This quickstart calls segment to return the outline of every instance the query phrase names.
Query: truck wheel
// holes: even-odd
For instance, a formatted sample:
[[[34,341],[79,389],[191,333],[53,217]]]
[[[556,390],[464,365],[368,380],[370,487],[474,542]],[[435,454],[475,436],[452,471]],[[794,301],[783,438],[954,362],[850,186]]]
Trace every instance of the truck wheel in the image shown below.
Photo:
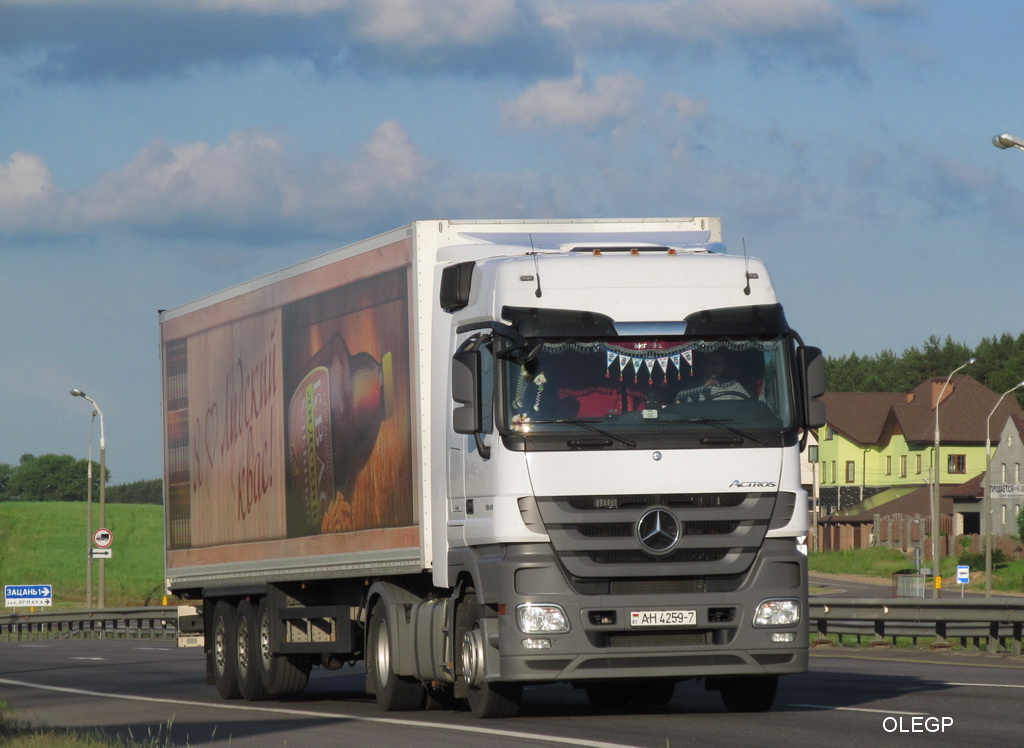
[[[226,600],[220,600],[215,604],[213,627],[213,672],[215,686],[223,699],[238,699],[241,695],[239,687],[235,661],[236,617],[236,608]]]
[[[752,676],[750,677],[722,679],[720,689],[721,697],[727,710],[731,712],[762,712],[770,710],[775,700],[778,682],[778,676]]]
[[[404,711],[424,708],[426,693],[425,689],[417,680],[398,676],[394,670],[394,633],[389,619],[387,606],[383,600],[378,600],[372,609],[366,645],[366,668],[372,684],[378,705],[385,711]]]
[[[267,700],[269,694],[261,679],[258,660],[259,656],[257,609],[249,600],[241,600],[236,613],[236,626],[235,649],[239,691],[244,699],[251,701]]]
[[[295,655],[287,655],[275,654],[272,649],[270,607],[268,598],[262,597],[257,610],[258,669],[261,680],[269,695],[275,697],[301,693],[307,685],[312,665],[307,658]]]
[[[465,595],[457,613],[459,624],[457,629],[460,651],[461,674],[465,682],[468,702],[473,715],[479,718],[492,718],[515,717],[519,713],[522,697],[522,684],[485,680],[485,651],[486,643],[482,623],[484,610],[477,602],[475,592],[468,590]]]

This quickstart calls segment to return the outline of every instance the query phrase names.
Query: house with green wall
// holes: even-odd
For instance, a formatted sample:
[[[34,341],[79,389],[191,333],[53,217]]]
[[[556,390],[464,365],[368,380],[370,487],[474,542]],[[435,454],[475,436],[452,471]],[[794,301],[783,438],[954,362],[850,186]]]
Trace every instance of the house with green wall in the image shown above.
[[[1003,398],[969,376],[955,376],[946,384],[945,378],[929,379],[908,393],[828,393],[822,397],[827,409],[827,424],[819,433],[818,465],[820,517],[881,515],[918,510],[929,491],[934,476],[936,413],[939,427],[939,484],[945,513],[951,516],[954,497],[962,499],[963,484],[980,485],[977,480],[986,470],[986,428],[996,429],[991,441],[997,444],[1002,426],[1010,416],[1023,417],[1024,412],[1015,398]],[[957,525],[972,530],[977,518],[962,519]]]

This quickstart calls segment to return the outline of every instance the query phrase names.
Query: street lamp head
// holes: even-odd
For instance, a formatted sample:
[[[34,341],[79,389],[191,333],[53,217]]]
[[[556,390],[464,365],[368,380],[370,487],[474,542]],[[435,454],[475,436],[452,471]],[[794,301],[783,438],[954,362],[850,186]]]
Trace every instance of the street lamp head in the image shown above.
[[[1001,149],[1015,148],[1024,149],[1024,141],[1019,138],[1008,133],[1002,133],[993,137],[992,141],[994,146]]]
[[[70,391],[70,395],[74,397],[85,397],[85,393],[77,388]]]
[[[966,365],[970,365],[976,362],[978,358],[972,357],[967,360]]]

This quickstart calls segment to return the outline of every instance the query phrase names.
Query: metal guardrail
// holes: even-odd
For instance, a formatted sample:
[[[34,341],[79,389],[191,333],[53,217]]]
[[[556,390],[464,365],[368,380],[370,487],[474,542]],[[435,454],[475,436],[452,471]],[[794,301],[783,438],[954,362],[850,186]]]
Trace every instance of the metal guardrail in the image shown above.
[[[844,636],[852,636],[861,644],[866,637],[870,646],[890,646],[899,638],[911,638],[916,646],[919,639],[930,639],[931,648],[949,648],[957,639],[964,648],[980,648],[983,639],[990,653],[1006,652],[1021,656],[1024,636],[1024,599],[930,599],[830,598],[814,596],[808,606],[812,630],[817,633],[811,641],[812,647],[833,644],[830,635],[836,635],[841,644]],[[194,607],[167,606],[0,615],[0,640],[23,641],[71,638],[159,638],[174,639],[179,637],[179,615],[183,622],[181,636],[203,632]]]
[[[91,638],[161,638],[172,639],[178,637],[178,624],[179,610],[177,606],[162,607],[106,608],[101,610],[27,613],[0,615],[0,641],[34,641],[56,639]]]
[[[964,648],[981,648],[981,639],[986,640],[986,648],[991,653],[1006,652],[1019,656],[1022,652],[1022,630],[1024,626],[1024,599],[924,599],[833,598],[813,597],[809,603],[809,617],[818,637],[811,642],[812,646],[832,644],[829,634],[837,635],[841,643],[844,636],[855,636],[860,643],[863,637],[869,637],[871,646],[889,646],[899,637],[909,637],[917,644],[918,639],[931,638],[931,648],[949,648],[957,639]]]

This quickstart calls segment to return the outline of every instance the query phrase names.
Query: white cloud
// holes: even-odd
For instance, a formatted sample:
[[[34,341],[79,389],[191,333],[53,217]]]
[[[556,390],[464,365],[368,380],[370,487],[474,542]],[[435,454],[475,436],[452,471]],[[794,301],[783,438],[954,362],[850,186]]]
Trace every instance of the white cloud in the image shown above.
[[[43,161],[36,155],[17,152],[12,154],[6,165],[0,162],[0,233],[4,230],[15,231],[31,226],[33,222],[41,219],[56,223],[60,217],[51,213],[55,191],[50,172]]]
[[[835,0],[622,0],[593,0],[586,2],[569,3],[562,0],[537,0],[540,15],[547,27],[563,36],[588,54],[613,51],[636,55],[702,56],[712,50],[731,46],[762,66],[768,50],[773,58],[791,58],[813,66],[856,67],[856,57],[844,14]]]
[[[692,0],[593,1],[580,3],[566,3],[559,0],[538,3],[544,10],[545,24],[571,34],[575,28],[585,35],[614,36],[632,39],[637,32],[693,40],[719,40],[727,35],[737,33],[765,35],[781,32],[805,31],[830,27],[841,21],[841,14],[832,0]]]
[[[591,85],[583,74],[578,73],[571,78],[540,81],[513,101],[505,103],[502,108],[503,118],[506,124],[520,128],[537,126],[590,128],[625,120],[635,111],[644,90],[644,82],[631,74],[623,73],[597,77]]]
[[[53,188],[50,173],[41,159],[34,155],[23,153],[13,153],[7,165],[0,165],[0,205],[13,206],[33,201],[47,196]]]
[[[355,158],[348,162],[336,157],[317,157],[294,152],[282,138],[262,132],[236,132],[220,143],[195,142],[173,145],[157,140],[146,147],[124,167],[106,174],[90,187],[74,192],[56,190],[50,181],[48,169],[38,157],[15,153],[8,166],[0,166],[0,217],[13,216],[29,204],[33,208],[21,222],[4,221],[0,231],[23,234],[86,234],[104,230],[130,229],[142,234],[171,234],[200,239],[216,236],[267,234],[311,234],[333,230],[362,214],[379,212],[379,205],[392,205],[424,191],[416,189],[432,168],[397,121],[380,123]]]
[[[693,99],[674,92],[667,92],[662,97],[662,102],[664,109],[675,123],[685,123],[702,117],[707,114],[709,106],[707,101],[702,99]]]
[[[426,47],[447,43],[481,45],[496,37],[501,36],[518,23],[519,3],[515,0],[447,0],[443,2],[424,2],[420,0],[380,0],[372,3],[356,3],[351,7],[359,9],[359,35],[367,41],[382,45],[399,44]]]

